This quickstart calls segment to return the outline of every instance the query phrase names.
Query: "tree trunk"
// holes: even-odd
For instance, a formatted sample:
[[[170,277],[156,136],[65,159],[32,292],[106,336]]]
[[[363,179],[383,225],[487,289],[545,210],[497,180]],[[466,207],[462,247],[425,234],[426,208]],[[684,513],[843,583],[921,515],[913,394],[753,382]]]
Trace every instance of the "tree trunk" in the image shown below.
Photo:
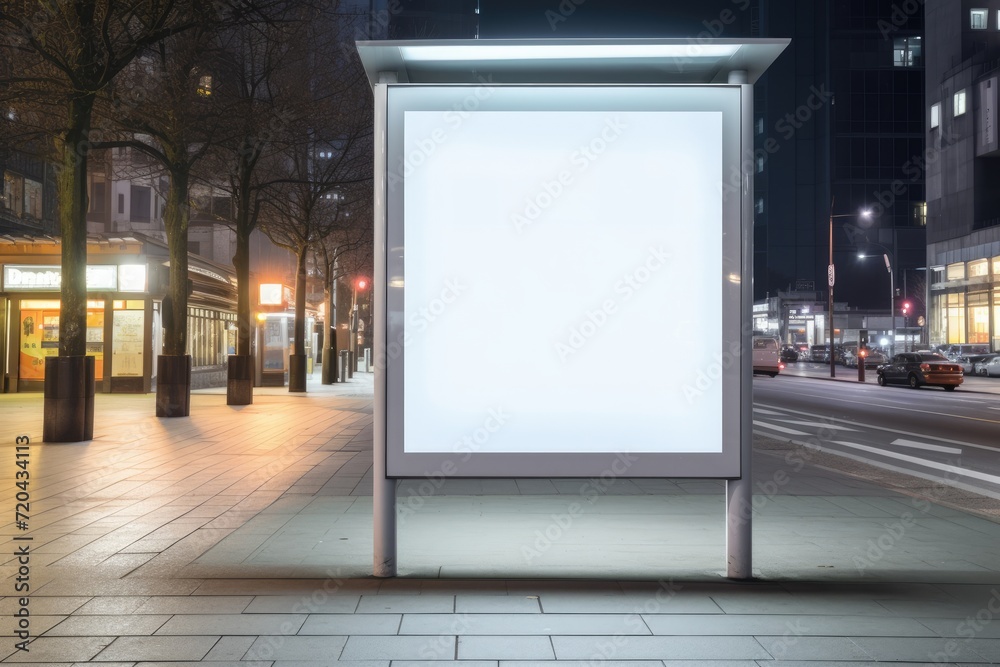
[[[306,282],[307,273],[306,268],[308,246],[301,246],[297,253],[297,268],[295,288],[295,310],[294,333],[294,354],[305,355],[305,316],[306,294],[307,287]]]
[[[59,325],[59,356],[84,356],[86,352],[86,320],[87,210],[88,206],[87,173],[89,150],[88,140],[94,101],[92,94],[71,100],[69,109],[70,125],[61,149],[61,167],[58,179],[58,191],[62,271],[60,320]]]
[[[236,203],[237,208],[235,221],[236,247],[233,262],[237,278],[238,299],[237,306],[237,323],[238,329],[236,351],[236,355],[251,355],[252,334],[254,329],[251,300],[250,267],[250,240],[254,225],[254,220],[251,211],[251,176],[257,159],[254,155],[252,160],[245,149],[240,155],[238,171],[239,181]]]
[[[185,417],[190,415],[191,358],[186,352],[188,279],[187,235],[189,218],[188,191],[190,173],[187,165],[172,164],[169,169],[170,184],[164,218],[167,233],[170,263],[168,294],[173,317],[164,318],[166,323],[163,353],[158,358],[156,412],[157,417]],[[164,299],[165,308],[169,299]]]
[[[293,351],[289,358],[289,392],[306,392],[306,369],[307,361],[305,353],[305,338],[306,266],[306,262],[308,246],[302,245],[297,252],[297,268],[295,286],[295,312],[293,336],[294,338]]]
[[[170,184],[165,211],[164,219],[167,235],[170,260],[169,283],[168,289],[173,309],[172,326],[165,330],[163,353],[167,355],[184,355],[187,351],[187,341],[188,261],[188,232],[189,214],[188,197],[190,173],[186,166],[173,166],[170,170]]]
[[[46,358],[43,410],[43,442],[78,442],[92,439],[94,422],[95,365],[93,357],[86,357],[86,322],[87,210],[88,206],[87,167],[90,147],[88,141],[94,102],[94,94],[85,94],[71,100],[69,106],[69,129],[58,147],[61,159],[57,182],[57,195],[61,242],[62,277],[60,291],[60,310],[58,356]]]
[[[336,260],[330,262],[329,253],[325,244],[321,244],[324,272],[324,297],[327,305],[326,310],[326,332],[324,338],[322,384],[332,384],[336,382],[338,377],[338,363],[336,314],[335,265]]]

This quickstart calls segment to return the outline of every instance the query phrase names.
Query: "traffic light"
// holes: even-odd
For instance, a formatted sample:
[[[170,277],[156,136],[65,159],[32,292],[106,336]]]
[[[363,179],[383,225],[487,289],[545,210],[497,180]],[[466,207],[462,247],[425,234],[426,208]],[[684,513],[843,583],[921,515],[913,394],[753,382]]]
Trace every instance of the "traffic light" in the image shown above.
[[[902,313],[904,316],[908,316],[911,309],[911,303],[907,301],[902,304]]]

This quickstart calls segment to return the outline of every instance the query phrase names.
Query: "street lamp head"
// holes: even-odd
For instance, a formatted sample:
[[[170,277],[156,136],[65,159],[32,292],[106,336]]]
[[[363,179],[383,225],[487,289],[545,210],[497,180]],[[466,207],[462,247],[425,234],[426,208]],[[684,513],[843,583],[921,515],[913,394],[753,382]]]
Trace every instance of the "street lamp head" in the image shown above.
[[[865,219],[869,219],[872,215],[872,211],[869,209],[862,209],[860,212],[860,217]]]

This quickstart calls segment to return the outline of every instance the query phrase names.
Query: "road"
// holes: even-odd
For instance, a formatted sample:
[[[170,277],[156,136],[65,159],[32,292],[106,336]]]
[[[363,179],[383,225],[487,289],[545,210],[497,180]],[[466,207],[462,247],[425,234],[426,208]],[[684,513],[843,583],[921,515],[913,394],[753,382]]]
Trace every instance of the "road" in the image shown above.
[[[949,393],[937,388],[910,389],[904,386],[881,387],[873,383],[844,382],[783,374],[776,378],[754,377],[754,433],[820,448],[828,452],[862,461],[890,470],[901,471],[930,480],[1000,499],[1000,394],[974,392],[975,387],[993,390],[1000,386],[1000,381],[974,378],[956,392]]]

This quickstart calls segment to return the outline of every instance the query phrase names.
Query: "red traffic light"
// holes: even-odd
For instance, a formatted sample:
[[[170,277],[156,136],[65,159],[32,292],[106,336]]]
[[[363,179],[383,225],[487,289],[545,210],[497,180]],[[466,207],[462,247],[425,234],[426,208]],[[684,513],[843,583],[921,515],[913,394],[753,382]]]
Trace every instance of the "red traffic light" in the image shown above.
[[[910,302],[904,302],[902,305],[902,310],[904,314],[908,313],[911,307],[911,306]]]

